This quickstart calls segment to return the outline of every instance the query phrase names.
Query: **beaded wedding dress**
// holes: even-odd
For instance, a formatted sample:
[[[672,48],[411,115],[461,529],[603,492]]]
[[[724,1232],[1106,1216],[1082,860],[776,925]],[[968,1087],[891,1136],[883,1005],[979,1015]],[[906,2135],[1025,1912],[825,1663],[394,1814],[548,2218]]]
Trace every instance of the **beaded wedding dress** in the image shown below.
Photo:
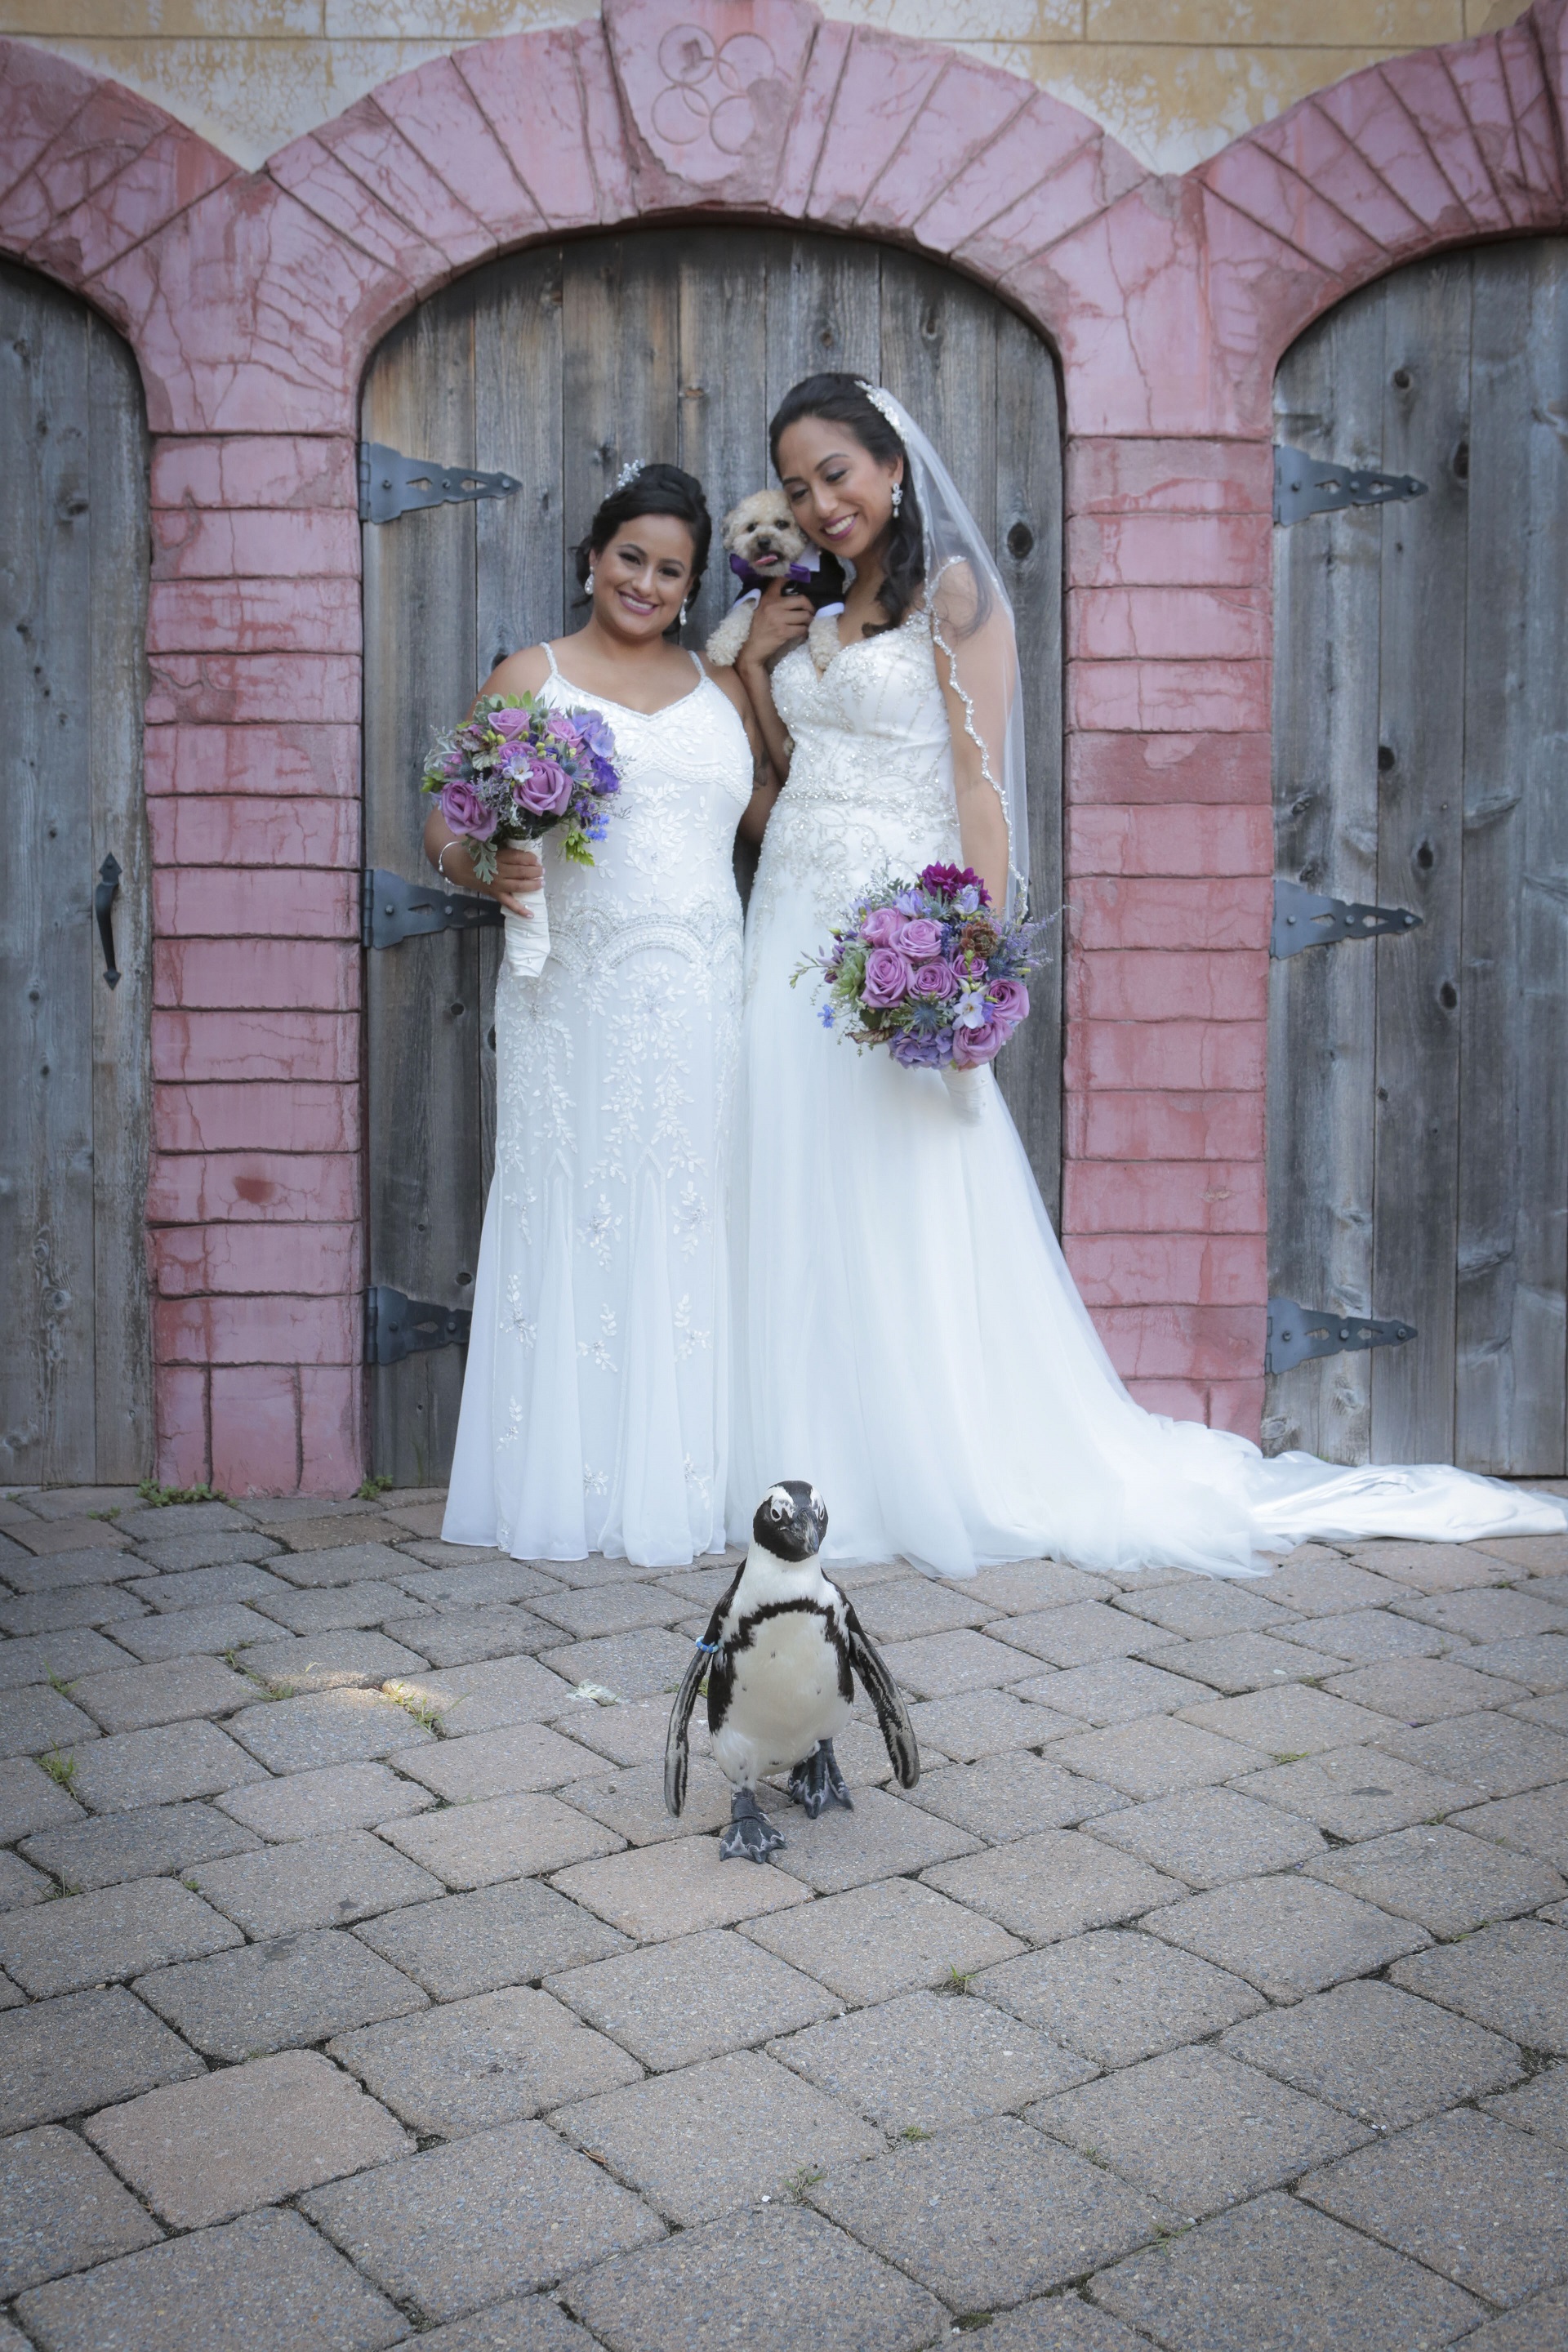
[[[811,976],[791,981],[858,895],[875,882],[961,857],[948,719],[926,616],[912,611],[900,627],[843,647],[820,677],[806,648],[792,650],[773,673],[774,703],[795,744],[787,787],[770,819],[747,925],[745,1013],[731,1210],[736,1314],[730,1489],[730,1531],[744,1541],[758,1496],[778,1477],[809,1478],[830,1511],[824,1559],[843,1563],[901,1556],[949,1574],[1045,1553],[1094,1570],[1156,1563],[1235,1576],[1311,1537],[1447,1539],[1561,1530],[1568,1516],[1558,1503],[1444,1467],[1341,1469],[1298,1453],[1268,1461],[1244,1438],[1143,1412],[1124,1391],[1074,1288],[1005,1104],[988,1072],[978,1122],[964,1120],[937,1072],[900,1066],[882,1050],[860,1052],[822,1025]]]
[[[742,913],[731,863],[736,826],[752,792],[752,755],[737,712],[700,667],[692,692],[649,717],[563,680],[552,656],[545,700],[602,710],[614,731],[624,790],[591,870],[567,864],[547,835],[544,851],[552,952],[537,980],[500,972],[496,1002],[498,1085],[496,1159],[477,1273],[472,1330],[443,1538],[541,1559],[578,1559],[594,1550],[656,1568],[681,1564],[724,1544],[728,1312],[724,1184],[741,1013]]]

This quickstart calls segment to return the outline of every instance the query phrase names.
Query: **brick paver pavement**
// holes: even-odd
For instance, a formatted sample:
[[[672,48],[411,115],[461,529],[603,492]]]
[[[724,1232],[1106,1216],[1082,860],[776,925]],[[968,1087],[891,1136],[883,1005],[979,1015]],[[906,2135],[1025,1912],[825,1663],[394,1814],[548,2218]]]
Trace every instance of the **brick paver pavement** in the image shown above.
[[[511,1561],[439,1543],[439,1496],[393,1491],[369,1502],[149,1505],[131,1490],[18,1491],[0,1501],[0,2337],[47,2352],[349,2352],[416,2341],[437,2352],[906,2352],[973,2330],[1003,2352],[1381,2352],[1568,2347],[1568,1538],[1306,1548],[1265,1580],[1229,1585],[1162,1570],[1105,1579],[1042,1561],[944,1586],[890,1563],[844,1577],[910,1696],[924,1763],[915,1791],[892,1788],[869,1717],[840,1742],[858,1807],[809,1825],[778,1791],[779,1867],[717,1861],[726,1794],[696,1732],[687,1818],[663,1815],[658,1774],[668,1696],[727,1571]]]

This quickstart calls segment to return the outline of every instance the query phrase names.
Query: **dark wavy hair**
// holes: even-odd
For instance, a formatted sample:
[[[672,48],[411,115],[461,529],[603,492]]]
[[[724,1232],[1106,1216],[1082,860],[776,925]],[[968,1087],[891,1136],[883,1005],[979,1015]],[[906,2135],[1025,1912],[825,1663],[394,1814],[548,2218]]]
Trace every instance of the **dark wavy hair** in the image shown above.
[[[787,393],[769,425],[770,447],[775,471],[779,470],[779,445],[784,430],[804,417],[814,416],[844,425],[875,459],[885,464],[901,458],[904,462],[901,503],[890,524],[884,560],[884,574],[876,600],[886,617],[883,628],[896,627],[902,622],[924,583],[923,525],[907,451],[900,435],[869,398],[860,380],[846,373],[824,373],[801,381]]]
[[[671,516],[687,525],[693,543],[693,562],[687,598],[694,600],[702,580],[710,547],[712,522],[702,486],[696,477],[673,465],[658,462],[645,465],[625,487],[611,491],[595,511],[588,532],[573,551],[576,577],[585,594],[587,578],[595,561],[624,525],[646,515]]]

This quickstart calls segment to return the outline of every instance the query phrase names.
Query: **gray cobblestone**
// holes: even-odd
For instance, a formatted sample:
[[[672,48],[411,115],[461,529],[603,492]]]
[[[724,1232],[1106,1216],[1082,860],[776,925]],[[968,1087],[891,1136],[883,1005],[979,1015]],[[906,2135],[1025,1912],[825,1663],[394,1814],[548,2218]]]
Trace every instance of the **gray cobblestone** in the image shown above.
[[[383,1630],[392,1640],[417,1650],[432,1667],[447,1668],[519,1654],[534,1654],[559,1640],[557,1631],[521,1607],[504,1605],[453,1612],[430,1611],[420,1616],[406,1614],[389,1618]]]
[[[199,1719],[96,1739],[90,1746],[77,1749],[73,1792],[100,1814],[136,1811],[185,1799],[214,1796],[266,1776],[256,1759],[217,1726]]]
[[[350,1630],[280,1639],[275,1637],[243,1650],[237,1660],[243,1672],[264,1682],[279,1698],[344,1689],[375,1690],[391,1680],[422,1675],[426,1666],[425,1655],[380,1632]],[[247,1695],[252,1702],[258,1695],[253,1685]]]
[[[1307,1865],[1310,1874],[1363,1897],[1401,1916],[1416,1919],[1442,1938],[1464,1935],[1487,1922],[1511,1917],[1563,1897],[1568,1888],[1552,1866],[1533,1857],[1517,1854],[1447,1825],[1421,1825],[1351,1848],[1318,1856]]]
[[[65,1828],[41,1832],[26,1841],[24,1849],[31,1861],[58,1876],[71,1892],[80,1892],[169,1873],[180,1874],[198,1863],[247,1851],[258,1843],[250,1832],[209,1803],[191,1801],[137,1812],[112,1815]]]
[[[12,2131],[128,2097],[163,2083],[203,2073],[200,2059],[122,1987],[89,1991],[15,2009],[0,2016],[0,2130]]]
[[[124,1649],[89,1627],[80,1626],[52,1633],[15,1639],[0,1643],[0,1693],[48,1681],[51,1676],[68,1683],[76,1675],[121,1667],[135,1662]]]
[[[909,1711],[923,1759],[934,1752],[965,1763],[994,1755],[1038,1748],[1059,1734],[1079,1727],[1071,1715],[1054,1711],[1049,1705],[1032,1704],[1003,1689],[991,1689],[944,1699],[916,1703]]]
[[[819,1983],[733,1931],[713,1930],[564,1972],[549,1979],[548,1990],[657,2072],[684,2067],[821,2021],[837,2011],[837,2000]]]
[[[1533,2049],[1568,2056],[1568,1930],[1536,1921],[1521,1920],[1489,1927],[1458,1943],[1402,1961],[1391,1971],[1393,1981]]]
[[[1145,1933],[1114,1929],[1094,1932],[992,1968],[975,1978],[972,1990],[1103,2067],[1122,2067],[1215,2033],[1219,2028],[1264,2009],[1264,2000],[1252,1986],[1204,1959],[1168,1947]]]
[[[1377,2126],[1394,2129],[1518,2079],[1522,2063],[1515,2044],[1382,1982],[1354,1982],[1233,2025],[1221,2039],[1222,2049]]]
[[[1289,2000],[1351,1977],[1372,1972],[1430,1941],[1423,1927],[1390,1916],[1333,1887],[1289,1874],[1221,1887],[1151,1915],[1147,1924],[1153,1933],[1243,1977],[1275,2000]]]
[[[1304,1816],[1330,1834],[1350,1842],[1373,1837],[1442,1815],[1466,1804],[1476,1793],[1468,1784],[1442,1779],[1367,1747],[1353,1747],[1267,1769],[1237,1780],[1237,1790]]]
[[[1184,1706],[1204,1703],[1209,1695],[1205,1685],[1132,1658],[1112,1658],[1036,1677],[1015,1685],[1015,1696],[1038,1703],[1096,1728],[1131,1723],[1154,1714],[1172,1713]]]
[[[1296,1864],[1327,1852],[1325,1842],[1315,1827],[1300,1817],[1229,1789],[1210,1788],[1188,1791],[1130,1808],[1090,1822],[1090,1833],[1199,1889]]]
[[[523,1879],[417,1906],[362,1923],[355,1932],[360,1941],[384,1956],[440,2001],[458,1999],[514,1984],[530,1983],[558,1971],[626,1949],[626,1938],[594,1914],[551,1887]]]
[[[914,1873],[928,1864],[974,1852],[977,1841],[967,1832],[903,1800],[874,1788],[856,1790],[853,1814],[832,1807],[813,1823],[784,1800],[773,1805],[773,1812],[788,1843],[774,1859],[775,1869],[822,1894],[837,1894],[876,1878]]]
[[[222,1811],[271,1842],[280,1842],[331,1834],[341,1830],[374,1826],[425,1809],[434,1801],[428,1790],[376,1761],[336,1766],[258,1781],[226,1794],[219,1801]],[[397,1750],[399,1765],[405,1769],[440,1748]]]
[[[1087,2080],[1093,2070],[1087,2063],[990,2004],[952,1993],[919,1991],[810,2027],[769,2044],[772,2053],[831,2095],[894,2132],[931,2131],[1012,2109]]]
[[[99,1727],[93,1718],[45,1683],[0,1694],[0,1757],[35,1756],[51,1748],[69,1748],[99,1738]]]
[[[0,1961],[23,1990],[35,1997],[65,1993],[218,1951],[241,1941],[237,1929],[187,1888],[166,1879],[155,1878],[105,1888],[0,1918]]]
[[[7,2297],[61,2274],[81,2269],[155,2241],[159,2235],[156,2226],[103,2163],[72,2134],[50,2125],[0,2142],[0,2296]]]
[[[288,1936],[306,1928],[345,1926],[368,1916],[438,1896],[442,1884],[363,1828],[275,1844],[253,1853],[195,1866],[190,1878],[205,1897],[254,1939]]]
[[[134,1990],[161,2016],[206,2055],[235,2063],[278,2050],[321,2042],[357,2026],[425,2007],[426,1997],[418,1986],[344,1930],[321,1930],[158,1970],[139,1979]]]
[[[941,1864],[924,1874],[926,1883],[989,1915],[1012,1932],[1041,1944],[1130,1918],[1177,1899],[1185,1891],[1177,1882],[1079,1832],[1044,1832],[968,1858]]]
[[[29,1832],[82,1820],[82,1810],[68,1792],[28,1759],[0,1761],[0,1843],[9,1843]]]
[[[507,1988],[340,2037],[330,2044],[330,2054],[363,2079],[368,2089],[416,2132],[454,2137],[535,2116],[542,2110],[642,2079],[640,2066],[614,2042],[581,2022],[573,2011],[538,1990]]]
[[[252,1686],[216,1658],[195,1654],[82,1678],[72,1685],[73,1702],[87,1711],[107,1734],[127,1733],[195,1717],[227,1714],[255,1697]]]
[[[1052,1759],[1015,1751],[967,1765],[955,1765],[924,1774],[910,1801],[968,1832],[997,1843],[1045,1829],[1068,1827],[1124,1806],[1128,1801],[1106,1784],[1058,1768]]]
[[[1024,1948],[1016,1937],[925,1883],[897,1876],[820,1900],[805,1909],[742,1922],[742,1934],[809,1974],[847,2001],[868,2001],[945,1981],[1001,1961]]]
[[[215,1658],[253,1643],[275,1640],[277,1627],[254,1609],[237,1601],[171,1611],[165,1614],[151,1614],[123,1622],[115,1639],[132,1657],[149,1663],[204,1655]],[[110,1654],[97,1662],[106,1670],[128,1663],[122,1655]]]

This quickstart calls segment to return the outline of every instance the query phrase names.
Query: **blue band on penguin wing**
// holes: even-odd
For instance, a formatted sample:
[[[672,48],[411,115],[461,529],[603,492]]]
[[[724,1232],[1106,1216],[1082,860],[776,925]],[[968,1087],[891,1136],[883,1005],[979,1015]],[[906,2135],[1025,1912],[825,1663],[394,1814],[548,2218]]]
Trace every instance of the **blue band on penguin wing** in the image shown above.
[[[721,1643],[707,1643],[700,1641],[694,1644],[698,1652],[710,1654],[717,1654],[721,1647]]]

